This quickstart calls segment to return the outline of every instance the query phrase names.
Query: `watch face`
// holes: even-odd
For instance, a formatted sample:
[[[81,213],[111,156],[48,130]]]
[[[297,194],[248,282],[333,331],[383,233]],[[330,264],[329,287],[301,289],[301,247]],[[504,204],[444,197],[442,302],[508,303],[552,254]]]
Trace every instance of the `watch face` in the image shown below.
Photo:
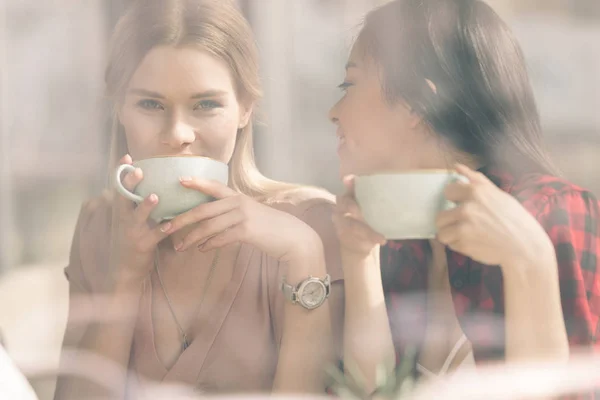
[[[301,302],[308,308],[314,308],[319,306],[325,300],[326,296],[325,286],[321,282],[317,281],[308,282],[302,291],[301,296]]]

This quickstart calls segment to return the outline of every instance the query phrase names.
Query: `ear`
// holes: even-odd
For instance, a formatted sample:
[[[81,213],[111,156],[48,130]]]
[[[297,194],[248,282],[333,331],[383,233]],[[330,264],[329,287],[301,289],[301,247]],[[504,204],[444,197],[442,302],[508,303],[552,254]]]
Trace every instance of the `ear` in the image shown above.
[[[426,82],[430,88],[433,92],[435,94],[437,94],[437,88],[435,84],[430,80],[429,79],[425,79]]]
[[[408,109],[410,113],[409,122],[409,124],[411,128],[415,128],[419,126],[423,121],[423,117],[418,113],[411,108],[408,104],[404,104]],[[429,87],[432,91],[433,93],[437,95],[437,88],[435,84],[430,80],[429,79],[425,79],[426,82]]]
[[[417,112],[405,102],[403,101],[399,103],[400,111],[404,116],[404,124],[408,123],[408,125],[411,129],[415,129],[423,123],[423,116]]]
[[[238,129],[242,129],[246,127],[250,122],[253,113],[254,105],[255,104],[251,104],[247,105],[241,105],[240,110],[240,118],[239,120]]]

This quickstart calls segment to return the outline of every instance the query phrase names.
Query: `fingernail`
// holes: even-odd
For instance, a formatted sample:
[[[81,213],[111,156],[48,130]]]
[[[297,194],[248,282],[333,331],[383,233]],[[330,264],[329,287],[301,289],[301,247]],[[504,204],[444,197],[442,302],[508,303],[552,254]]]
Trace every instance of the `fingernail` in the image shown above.
[[[150,202],[154,204],[158,202],[158,198],[156,194],[151,194],[149,197]]]
[[[184,241],[180,242],[174,246],[174,248],[176,251],[180,251],[183,247],[183,242]]]
[[[183,182],[187,182],[191,181],[191,178],[189,177],[180,177],[180,181]]]
[[[172,225],[170,222],[168,222],[166,223],[160,227],[160,231],[164,233],[166,233],[171,229]]]

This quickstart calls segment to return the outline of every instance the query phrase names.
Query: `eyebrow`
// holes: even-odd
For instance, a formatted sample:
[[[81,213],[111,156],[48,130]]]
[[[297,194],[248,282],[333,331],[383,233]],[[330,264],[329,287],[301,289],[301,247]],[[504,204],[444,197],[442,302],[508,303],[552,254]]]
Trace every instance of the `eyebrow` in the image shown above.
[[[345,69],[347,70],[351,68],[358,68],[358,65],[354,62],[351,61],[346,64]]]
[[[218,90],[208,90],[203,92],[196,93],[189,98],[194,99],[211,98],[228,95],[226,91]],[[144,89],[134,88],[129,90],[130,93],[136,95],[152,97],[153,98],[164,99],[165,97],[160,93]]]

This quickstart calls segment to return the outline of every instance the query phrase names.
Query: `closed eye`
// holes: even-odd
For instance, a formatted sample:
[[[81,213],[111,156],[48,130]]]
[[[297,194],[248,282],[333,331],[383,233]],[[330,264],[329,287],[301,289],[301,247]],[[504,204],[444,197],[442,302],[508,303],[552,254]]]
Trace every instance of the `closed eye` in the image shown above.
[[[344,82],[339,85],[338,84],[338,89],[339,89],[345,92],[350,87],[354,85],[354,84],[350,82],[344,81]]]

